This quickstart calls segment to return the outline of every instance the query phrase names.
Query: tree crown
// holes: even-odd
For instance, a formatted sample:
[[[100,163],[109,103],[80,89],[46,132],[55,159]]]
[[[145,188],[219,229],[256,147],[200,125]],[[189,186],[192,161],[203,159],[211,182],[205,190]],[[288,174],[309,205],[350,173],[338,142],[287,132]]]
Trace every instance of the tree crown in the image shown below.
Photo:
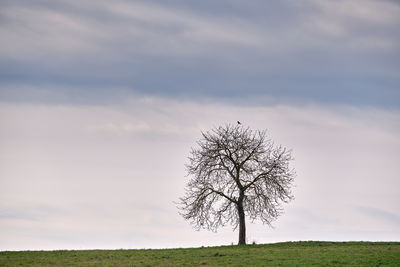
[[[239,204],[252,221],[259,219],[268,225],[282,213],[281,202],[287,202],[293,198],[290,188],[295,175],[295,171],[289,168],[289,163],[292,159],[291,151],[281,146],[276,146],[266,135],[266,131],[254,131],[241,125],[235,125],[227,124],[202,133],[202,137],[197,143],[197,148],[192,148],[186,168],[187,173],[191,178],[187,184],[185,196],[180,199],[180,214],[186,219],[191,221],[195,228],[206,228],[214,231],[220,226],[230,223],[236,228],[239,222],[238,208]]]

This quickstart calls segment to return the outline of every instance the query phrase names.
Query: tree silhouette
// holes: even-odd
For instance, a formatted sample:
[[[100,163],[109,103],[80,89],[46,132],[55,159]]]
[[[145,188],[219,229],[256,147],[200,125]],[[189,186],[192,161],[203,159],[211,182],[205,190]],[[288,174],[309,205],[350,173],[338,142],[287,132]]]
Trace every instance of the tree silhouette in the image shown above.
[[[187,174],[191,177],[185,189],[186,193],[180,200],[178,207],[182,216],[191,222],[196,229],[204,228],[214,231],[219,227],[230,223],[235,229],[239,226],[239,239],[238,244],[246,244],[246,231],[245,216],[249,217],[251,221],[258,219],[268,225],[282,213],[281,202],[287,202],[293,198],[290,188],[295,175],[294,170],[289,168],[289,163],[292,159],[291,151],[281,146],[275,146],[273,142],[266,137],[266,131],[254,131],[239,124],[235,125],[227,124],[202,133],[202,137],[197,143],[197,148],[192,148],[189,158],[189,162],[186,166]]]

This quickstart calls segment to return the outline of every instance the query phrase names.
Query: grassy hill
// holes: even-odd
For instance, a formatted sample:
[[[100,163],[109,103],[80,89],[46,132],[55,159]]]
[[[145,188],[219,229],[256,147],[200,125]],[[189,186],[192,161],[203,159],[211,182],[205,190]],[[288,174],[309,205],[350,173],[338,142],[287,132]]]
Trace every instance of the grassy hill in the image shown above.
[[[161,249],[131,250],[75,250],[0,252],[0,266],[228,266],[338,266],[400,266],[400,242],[324,242],[311,241],[307,242],[290,242],[270,244],[238,246],[205,247],[197,248]]]

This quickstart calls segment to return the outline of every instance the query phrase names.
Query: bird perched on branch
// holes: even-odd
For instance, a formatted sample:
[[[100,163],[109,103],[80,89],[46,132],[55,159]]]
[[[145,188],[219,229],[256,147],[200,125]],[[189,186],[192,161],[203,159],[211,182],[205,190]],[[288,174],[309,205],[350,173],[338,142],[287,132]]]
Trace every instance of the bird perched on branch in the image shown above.
[[[241,122],[239,121],[236,122],[238,123],[236,124],[241,125]]]

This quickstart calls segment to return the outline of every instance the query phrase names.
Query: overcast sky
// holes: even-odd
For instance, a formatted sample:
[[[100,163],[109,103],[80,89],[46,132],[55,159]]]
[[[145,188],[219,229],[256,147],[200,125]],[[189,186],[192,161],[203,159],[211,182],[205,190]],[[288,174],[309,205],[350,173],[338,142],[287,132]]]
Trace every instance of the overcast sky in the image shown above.
[[[294,190],[295,200],[284,206],[285,212],[270,228],[259,223],[248,224],[248,241],[260,243],[303,240],[400,240],[400,179],[400,2],[387,0],[291,1],[183,1],[169,0],[137,1],[65,1],[4,1],[0,14],[0,250],[111,248],[151,248],[225,245],[237,242],[237,232],[226,226],[216,233],[196,231],[179,215],[174,203],[184,192],[187,156],[203,131],[238,120],[254,129],[267,129],[269,137],[293,151],[293,166],[297,173]]]

